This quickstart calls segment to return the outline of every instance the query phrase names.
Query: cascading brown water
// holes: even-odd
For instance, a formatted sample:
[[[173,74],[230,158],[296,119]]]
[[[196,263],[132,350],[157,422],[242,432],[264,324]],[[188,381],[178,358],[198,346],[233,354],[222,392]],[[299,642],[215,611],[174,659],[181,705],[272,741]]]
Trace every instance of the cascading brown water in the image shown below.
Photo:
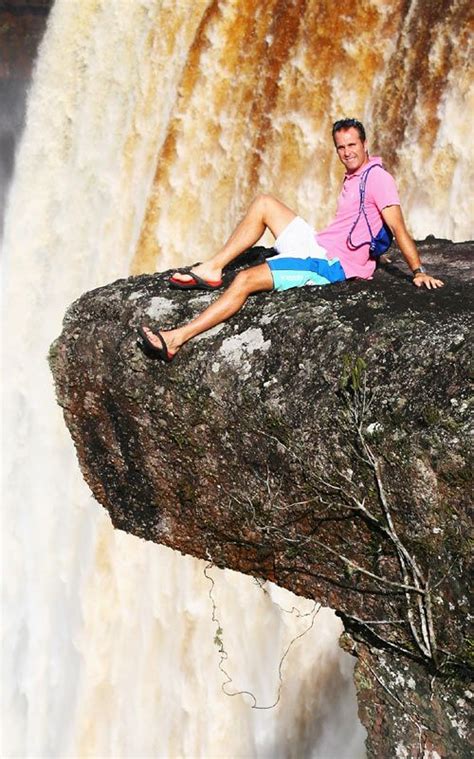
[[[472,19],[468,2],[360,2],[349,8],[320,0],[233,0],[184,2],[148,0],[57,0],[48,24],[29,101],[27,127],[18,158],[5,229],[6,306],[8,310],[6,394],[7,570],[6,714],[4,755],[53,757],[264,756],[363,757],[363,731],[357,721],[350,660],[337,650],[338,622],[329,610],[321,614],[313,631],[294,648],[285,666],[282,701],[272,712],[252,712],[246,699],[222,695],[206,585],[200,563],[112,530],[106,516],[91,499],[83,483],[54,396],[45,357],[67,305],[84,291],[118,277],[196,260],[220,245],[256,191],[273,192],[319,227],[331,217],[342,175],[328,135],[334,118],[356,115],[367,123],[371,147],[397,176],[409,225],[416,236],[472,237],[467,189],[474,171],[469,126],[468,30]],[[279,656],[301,622],[282,613],[246,579],[227,573],[218,579],[217,595],[236,686],[254,689],[261,702],[273,700]]]
[[[386,166],[396,173],[410,228],[419,239],[431,233],[459,240],[472,236],[471,220],[462,189],[472,180],[472,161],[461,161],[463,140],[470,135],[464,114],[473,105],[468,66],[471,14],[467,2],[360,2],[349,11],[339,9],[335,3],[273,0],[257,4],[241,1],[209,4],[199,21],[177,88],[177,95],[157,158],[154,181],[133,263],[133,271],[154,270],[158,261],[166,266],[179,259],[194,260],[219,246],[257,191],[273,192],[320,229],[331,218],[342,173],[329,139],[331,123],[341,116],[356,115],[367,123],[371,152],[383,154]]]

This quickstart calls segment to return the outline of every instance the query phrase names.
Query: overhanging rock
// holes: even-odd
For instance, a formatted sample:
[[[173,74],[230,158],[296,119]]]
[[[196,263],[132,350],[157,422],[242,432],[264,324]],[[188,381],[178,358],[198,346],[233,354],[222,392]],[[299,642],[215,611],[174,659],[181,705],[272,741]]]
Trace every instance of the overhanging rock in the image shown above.
[[[57,392],[85,479],[117,528],[228,568],[269,579],[301,595],[318,599],[336,609],[346,624],[345,646],[360,658],[356,673],[361,717],[369,733],[369,756],[390,756],[399,743],[411,754],[422,745],[442,756],[468,756],[465,721],[467,664],[467,508],[469,488],[468,403],[469,258],[474,245],[428,240],[420,245],[425,263],[448,283],[439,291],[413,288],[400,264],[380,268],[374,280],[253,296],[238,316],[185,346],[170,366],[147,358],[137,346],[137,325],[145,323],[165,329],[192,318],[217,295],[168,290],[165,275],[132,277],[85,294],[67,310],[62,333],[49,354]]]

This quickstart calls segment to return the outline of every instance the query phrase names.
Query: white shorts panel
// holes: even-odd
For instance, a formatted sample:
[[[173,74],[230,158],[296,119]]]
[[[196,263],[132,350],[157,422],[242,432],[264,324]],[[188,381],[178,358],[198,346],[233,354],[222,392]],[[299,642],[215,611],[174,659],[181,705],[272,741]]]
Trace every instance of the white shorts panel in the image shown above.
[[[315,231],[301,216],[296,216],[283,230],[274,242],[273,247],[278,251],[278,255],[272,258],[280,256],[287,258],[291,257],[300,258],[317,258],[328,259],[327,251],[317,243],[315,236]]]

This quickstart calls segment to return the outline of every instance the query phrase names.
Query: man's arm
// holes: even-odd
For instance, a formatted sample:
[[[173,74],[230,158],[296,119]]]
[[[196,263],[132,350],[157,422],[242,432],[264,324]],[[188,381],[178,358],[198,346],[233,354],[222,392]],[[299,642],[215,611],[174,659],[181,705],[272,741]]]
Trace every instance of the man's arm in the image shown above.
[[[413,271],[422,266],[421,260],[415,244],[406,227],[402,212],[400,206],[396,205],[386,206],[382,211],[382,216],[384,220],[389,226],[395,237],[398,245],[409,267]],[[442,287],[444,282],[425,273],[420,272],[414,275],[413,280],[413,284],[419,287],[425,285],[428,289]]]

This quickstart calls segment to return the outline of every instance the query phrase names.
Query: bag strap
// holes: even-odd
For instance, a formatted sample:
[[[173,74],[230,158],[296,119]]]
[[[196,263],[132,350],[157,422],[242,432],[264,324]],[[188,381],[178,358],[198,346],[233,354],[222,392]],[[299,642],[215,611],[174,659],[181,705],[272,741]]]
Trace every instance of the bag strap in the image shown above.
[[[371,245],[374,239],[374,238],[366,212],[364,203],[365,199],[365,194],[367,179],[368,175],[373,168],[378,167],[383,168],[382,164],[376,163],[370,166],[361,176],[359,185],[360,203],[358,214],[354,223],[351,228],[347,238],[347,246],[353,250],[357,250],[367,244]],[[370,236],[370,240],[356,245],[352,241],[352,235],[362,215],[364,216]]]

